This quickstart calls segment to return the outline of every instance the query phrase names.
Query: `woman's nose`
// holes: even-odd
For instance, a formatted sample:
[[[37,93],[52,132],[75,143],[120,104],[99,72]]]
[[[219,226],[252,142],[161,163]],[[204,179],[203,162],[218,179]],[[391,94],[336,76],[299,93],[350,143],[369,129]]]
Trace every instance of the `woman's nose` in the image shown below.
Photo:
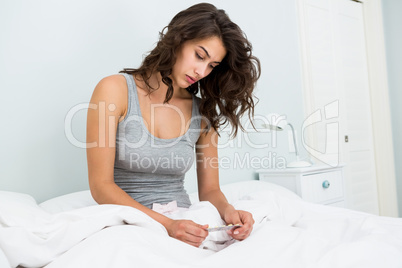
[[[207,64],[199,64],[201,65],[197,66],[196,73],[199,77],[199,79],[201,79],[208,75],[209,71],[208,66]]]

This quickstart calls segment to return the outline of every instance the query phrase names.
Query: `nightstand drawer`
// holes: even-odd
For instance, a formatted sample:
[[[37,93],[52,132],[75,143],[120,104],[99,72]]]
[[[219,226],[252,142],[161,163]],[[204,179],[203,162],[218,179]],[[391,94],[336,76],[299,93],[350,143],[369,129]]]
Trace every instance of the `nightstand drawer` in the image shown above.
[[[342,175],[341,171],[335,171],[331,172],[327,172],[316,174],[307,175],[303,175],[301,179],[301,194],[303,198],[307,201],[324,204],[328,204],[336,202],[343,198],[343,184]]]

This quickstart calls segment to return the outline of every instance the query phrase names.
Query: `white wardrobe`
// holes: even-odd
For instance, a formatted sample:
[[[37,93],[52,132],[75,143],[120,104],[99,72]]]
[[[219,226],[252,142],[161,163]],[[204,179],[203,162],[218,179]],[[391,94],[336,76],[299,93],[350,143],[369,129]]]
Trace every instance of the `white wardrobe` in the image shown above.
[[[370,46],[378,33],[370,25],[375,23],[376,17],[367,18],[376,6],[368,6],[368,1],[336,0],[298,0],[300,49],[302,60],[303,87],[305,118],[302,135],[304,147],[316,162],[321,162],[331,165],[345,164],[344,171],[346,206],[352,209],[371,213],[397,217],[397,207],[394,169],[392,146],[390,120],[386,79],[374,69],[373,64],[382,62],[386,59],[379,57],[374,53],[381,50],[381,46]]]

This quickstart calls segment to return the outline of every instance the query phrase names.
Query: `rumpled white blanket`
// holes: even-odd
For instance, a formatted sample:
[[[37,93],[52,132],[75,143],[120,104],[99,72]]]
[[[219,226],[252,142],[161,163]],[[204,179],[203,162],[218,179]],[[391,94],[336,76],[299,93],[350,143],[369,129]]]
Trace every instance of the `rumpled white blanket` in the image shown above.
[[[229,241],[224,232],[211,233],[200,249],[167,236],[165,228],[143,213],[131,207],[108,205],[97,205],[54,214],[49,214],[29,200],[8,202],[3,202],[8,198],[3,194],[0,200],[0,246],[12,266],[57,268],[70,267],[94,267],[98,268],[123,267],[287,267],[388,267],[402,267],[402,220],[371,215],[338,208],[309,204],[297,199],[289,199],[273,192],[257,191],[244,196],[233,204],[236,208],[250,211],[253,215],[256,223],[250,237],[243,241]],[[171,217],[191,219],[201,224],[219,225],[219,215],[208,202],[196,203],[186,212]]]

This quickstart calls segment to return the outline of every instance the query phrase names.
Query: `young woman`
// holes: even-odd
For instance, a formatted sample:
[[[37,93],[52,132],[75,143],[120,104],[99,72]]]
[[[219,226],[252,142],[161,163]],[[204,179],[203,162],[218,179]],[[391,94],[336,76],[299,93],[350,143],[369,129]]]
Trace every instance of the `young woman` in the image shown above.
[[[189,220],[173,220],[158,212],[156,206],[176,202],[178,207],[187,208],[191,205],[189,198],[183,186],[184,174],[191,167],[196,156],[198,188],[200,201],[208,201],[215,206],[226,224],[243,224],[230,234],[234,239],[241,240],[247,238],[252,230],[254,220],[249,212],[234,209],[220,190],[219,183],[217,157],[218,131],[220,126],[228,122],[232,125],[234,136],[241,125],[239,119],[247,111],[250,118],[254,113],[253,90],[260,73],[260,64],[258,59],[252,55],[251,45],[244,36],[240,28],[230,20],[223,10],[219,10],[211,4],[197,4],[177,14],[160,35],[160,39],[156,46],[148,55],[138,69],[125,69],[119,74],[106,77],[99,82],[93,93],[87,120],[87,154],[90,189],[95,200],[101,204],[117,204],[131,206],[144,212],[164,226],[170,236],[195,246],[199,246],[207,236],[206,226]],[[195,97],[198,92],[201,97]]]

